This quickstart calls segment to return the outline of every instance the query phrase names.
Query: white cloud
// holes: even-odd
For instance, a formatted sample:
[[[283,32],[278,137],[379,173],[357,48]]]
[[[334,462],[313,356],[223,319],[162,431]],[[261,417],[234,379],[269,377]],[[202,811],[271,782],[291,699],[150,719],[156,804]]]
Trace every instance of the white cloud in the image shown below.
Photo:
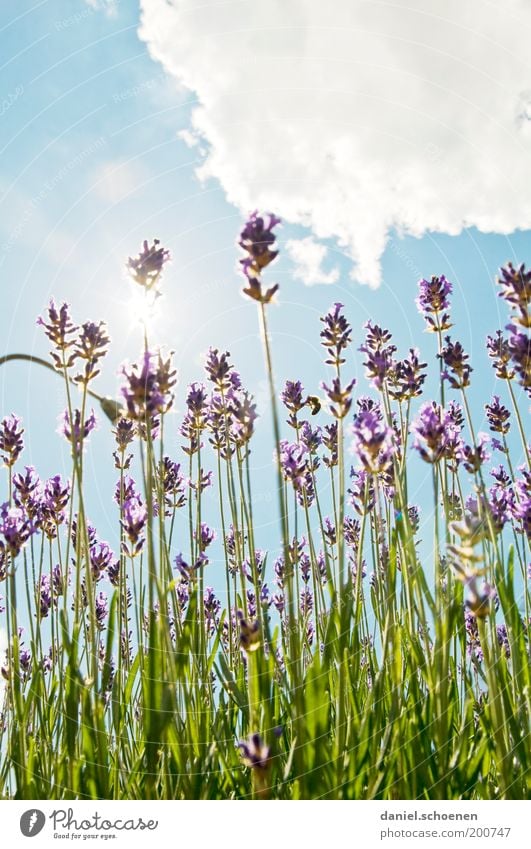
[[[352,277],[376,287],[381,279],[380,261],[390,231],[420,236],[428,231],[457,234],[466,226],[503,233],[531,226],[531,27],[531,4],[526,0],[386,0],[271,0],[267,2],[212,0],[206,4],[188,0],[141,0],[142,18],[139,32],[152,54],[176,78],[199,97],[190,129],[207,146],[200,176],[219,180],[228,198],[245,213],[257,207],[273,210],[286,220],[307,226],[318,239],[330,238],[353,259]]]
[[[322,267],[328,252],[325,246],[316,242],[311,236],[298,240],[289,240],[285,246],[290,257],[296,266],[293,274],[294,278],[300,280],[308,286],[319,284],[331,284],[337,282],[339,275],[339,271],[336,267],[327,272]]]

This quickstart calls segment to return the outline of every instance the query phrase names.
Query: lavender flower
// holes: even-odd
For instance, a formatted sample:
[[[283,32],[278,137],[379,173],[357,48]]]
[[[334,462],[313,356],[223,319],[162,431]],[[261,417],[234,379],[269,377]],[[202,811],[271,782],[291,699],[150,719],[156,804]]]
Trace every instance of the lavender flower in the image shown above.
[[[195,579],[196,573],[204,566],[208,564],[208,559],[204,552],[201,552],[195,562],[190,565],[184,559],[181,552],[175,557],[175,565],[182,578],[185,582],[189,582]]]
[[[155,239],[150,247],[146,239],[143,243],[143,249],[136,258],[129,257],[127,266],[134,281],[148,292],[154,291],[158,295],[158,283],[164,266],[170,259],[170,252],[159,246],[161,240]]]
[[[489,422],[491,431],[506,434],[510,431],[510,411],[502,404],[501,404],[499,396],[494,395],[490,404],[485,405],[486,414]]]
[[[323,456],[323,462],[328,469],[338,464],[338,423],[335,422],[329,425],[325,425],[322,437],[322,442],[326,449],[330,452],[329,456]]]
[[[501,288],[499,295],[502,298],[514,307],[516,311],[512,317],[515,323],[525,328],[531,328],[531,317],[529,313],[531,302],[531,271],[526,271],[524,262],[516,269],[510,261],[507,266],[500,268],[500,276],[496,279]]]
[[[171,355],[167,360],[163,360],[161,353],[155,354],[145,350],[141,366],[134,364],[128,368],[123,366],[121,372],[126,379],[126,383],[121,389],[121,393],[126,403],[127,413],[130,419],[145,423],[158,413],[166,413],[172,405],[173,401],[172,387],[176,384],[176,372],[171,366]]]
[[[330,365],[338,367],[345,362],[342,354],[351,342],[351,337],[352,329],[342,312],[343,304],[339,303],[335,303],[324,317],[320,317],[320,321],[325,325],[320,334],[322,344],[325,348],[329,357],[325,362]]]
[[[240,635],[240,644],[242,649],[248,653],[253,652],[260,648],[261,642],[261,637],[260,624],[258,620],[254,619],[249,620],[245,618],[242,611],[238,609],[237,614],[239,623]]]
[[[48,319],[47,323],[41,316],[37,320],[37,325],[44,327],[46,335],[53,345],[55,350],[50,353],[57,369],[69,368],[74,364],[77,354],[73,352],[67,356],[67,352],[75,343],[71,337],[77,332],[78,328],[73,322],[69,313],[69,308],[68,304],[64,303],[58,309],[53,299],[49,302],[48,311]]]
[[[245,765],[254,770],[267,773],[272,764],[270,747],[266,745],[258,733],[254,733],[245,740],[240,740],[238,744],[242,759]]]
[[[99,370],[97,366],[98,361],[105,356],[110,341],[107,332],[106,325],[101,320],[98,324],[91,322],[87,322],[82,325],[80,334],[75,345],[75,356],[80,359],[85,361],[84,371],[74,377],[75,381],[86,386],[99,374]]]
[[[459,341],[455,342],[451,341],[450,336],[445,336],[446,345],[442,348],[441,353],[437,355],[443,362],[446,368],[443,372],[443,378],[449,381],[452,388],[459,389],[463,389],[470,385],[470,375],[473,370],[468,361],[469,355],[465,353],[462,345]]]
[[[108,615],[108,600],[106,595],[104,592],[100,592],[96,597],[95,602],[95,615],[97,628],[101,631],[105,629],[105,621]]]
[[[528,395],[531,395],[531,336],[527,333],[523,332],[516,327],[516,325],[511,324],[506,327],[510,334],[508,340],[508,346],[515,371],[518,376],[520,385],[524,387]]]
[[[62,422],[57,432],[64,436],[70,443],[72,448],[72,452],[75,457],[79,457],[81,453],[85,441],[93,430],[96,428],[97,422],[93,408],[88,418],[82,424],[81,419],[81,411],[76,408],[73,412],[73,422],[71,419],[68,409],[65,409],[60,421]]]
[[[352,390],[357,381],[353,379],[342,388],[340,378],[337,377],[332,380],[332,386],[329,387],[322,381],[321,386],[331,403],[330,411],[335,418],[341,419],[346,417],[352,404]]]
[[[145,531],[147,519],[147,511],[145,507],[141,502],[139,498],[129,498],[123,502],[121,524],[124,533],[129,543],[124,540],[122,546],[124,553],[131,557],[138,555],[142,549],[145,542]]]
[[[89,556],[90,564],[92,575],[97,582],[109,568],[114,561],[114,555],[108,543],[104,541],[99,541],[90,547]]]
[[[165,456],[162,461],[159,468],[159,478],[161,482],[165,505],[166,509],[165,514],[169,516],[173,515],[174,510],[183,507],[186,502],[185,489],[185,481],[184,476],[181,472],[181,468],[180,464],[172,461],[169,457]]]
[[[475,473],[479,471],[484,463],[490,459],[490,454],[488,450],[490,439],[487,434],[480,432],[478,435],[478,441],[476,445],[472,446],[466,444],[462,444],[460,458],[464,467],[469,473]]]
[[[361,462],[365,470],[372,474],[377,474],[388,469],[396,452],[395,433],[374,411],[362,411],[356,417],[352,426],[353,442],[353,450]]]
[[[399,401],[405,401],[422,394],[422,388],[426,378],[426,374],[423,370],[427,367],[426,363],[420,362],[418,349],[410,348],[409,357],[399,361],[395,364],[389,375],[389,392],[392,397]]]
[[[23,510],[14,506],[10,508],[8,502],[6,502],[0,506],[0,534],[3,536],[6,550],[14,557],[18,556],[21,550],[36,529],[34,524],[28,519]]]
[[[450,302],[449,297],[452,293],[452,284],[443,274],[439,277],[433,275],[430,280],[422,279],[418,283],[419,290],[419,294],[416,300],[417,307],[419,311],[424,317],[428,325],[428,329],[435,332],[449,329],[451,326],[449,314],[444,311],[449,309]]]
[[[396,368],[394,357],[396,346],[388,344],[392,337],[391,333],[377,325],[373,325],[371,321],[367,321],[364,326],[367,332],[365,342],[359,349],[367,358],[364,363],[366,370],[367,377],[379,391],[382,388],[386,380]]]
[[[443,408],[435,402],[429,402],[422,405],[416,419],[412,422],[410,430],[414,437],[414,447],[419,453],[423,460],[429,463],[435,463],[443,458],[449,441],[456,433],[456,427],[450,414]]]
[[[489,357],[493,360],[492,364],[496,371],[496,375],[499,379],[510,380],[514,377],[515,371],[509,367],[511,360],[511,352],[508,341],[503,335],[502,330],[497,330],[495,336],[487,336],[486,341],[486,346]]]
[[[247,279],[247,286],[243,291],[246,295],[263,304],[269,303],[278,289],[278,283],[263,292],[260,278],[262,271],[278,256],[278,251],[273,249],[277,238],[273,232],[274,228],[280,224],[280,219],[273,215],[260,216],[256,210],[251,215],[241,232],[239,243],[240,247],[249,255],[240,261],[243,272]]]
[[[364,469],[355,469],[351,467],[350,475],[351,483],[348,493],[350,497],[350,503],[359,515],[363,515],[371,511],[375,505],[375,498],[374,483],[371,475]]]
[[[36,594],[40,617],[45,619],[48,615],[52,604],[52,593],[49,574],[42,574],[38,585]]]
[[[1,458],[5,466],[12,467],[18,459],[24,447],[22,436],[24,429],[21,425],[21,419],[14,414],[5,417],[0,424],[0,446]]]
[[[220,354],[218,349],[210,347],[208,351],[205,366],[205,370],[209,379],[216,387],[222,393],[231,388],[240,388],[233,385],[233,377],[236,373],[229,361],[230,353],[227,351]]]

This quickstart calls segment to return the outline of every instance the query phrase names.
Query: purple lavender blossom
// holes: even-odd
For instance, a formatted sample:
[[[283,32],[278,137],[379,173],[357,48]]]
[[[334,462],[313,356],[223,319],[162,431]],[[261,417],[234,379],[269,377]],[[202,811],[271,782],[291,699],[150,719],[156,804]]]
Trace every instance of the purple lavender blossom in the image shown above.
[[[93,408],[90,414],[83,424],[81,422],[81,411],[76,408],[73,412],[73,422],[71,419],[68,409],[65,409],[63,414],[60,419],[61,423],[58,429],[58,433],[62,435],[70,442],[74,456],[79,457],[81,453],[85,441],[93,430],[96,428],[97,422]]]
[[[50,353],[57,369],[70,368],[74,363],[77,355],[74,353],[67,355],[68,350],[75,344],[71,337],[77,332],[78,328],[72,321],[69,311],[69,305],[64,303],[58,308],[53,299],[49,301],[47,323],[41,316],[37,320],[37,325],[44,327],[46,335],[53,345],[55,350]]]
[[[442,374],[444,380],[448,380],[453,389],[463,389],[470,385],[470,375],[473,370],[468,362],[469,356],[464,350],[462,344],[458,341],[452,342],[450,336],[445,336],[445,345],[437,356],[441,359],[446,367]]]
[[[515,371],[509,367],[511,360],[511,352],[508,341],[503,335],[502,330],[497,330],[495,336],[487,336],[486,341],[486,345],[488,356],[493,360],[492,364],[496,371],[496,375],[499,379],[510,380],[514,377]]]
[[[333,422],[333,423],[324,427],[322,434],[322,442],[325,448],[330,452],[328,456],[326,454],[323,458],[323,462],[327,468],[332,468],[338,464],[338,422]]]
[[[75,356],[85,362],[84,371],[74,377],[75,381],[86,386],[99,374],[99,369],[96,364],[106,355],[110,340],[107,334],[107,329],[104,322],[100,321],[99,323],[89,322],[84,323],[81,328],[81,332],[75,344]]]
[[[197,572],[204,566],[208,564],[208,559],[204,552],[201,552],[195,562],[191,564],[184,560],[182,553],[178,554],[175,559],[175,566],[182,579],[187,582],[194,580]]]
[[[510,412],[500,401],[499,396],[494,395],[490,404],[485,405],[486,414],[490,427],[490,431],[506,434],[510,431]]]
[[[181,467],[179,463],[172,461],[169,457],[164,456],[159,471],[159,476],[163,489],[166,516],[172,516],[175,509],[182,508],[186,502],[185,489],[185,478],[181,471]]]
[[[306,450],[303,446],[296,443],[289,443],[283,439],[280,444],[280,466],[285,480],[290,481],[296,490],[300,490],[304,485],[306,480],[307,462]]]
[[[14,506],[10,508],[8,502],[6,502],[0,506],[0,534],[3,536],[6,549],[13,557],[17,556],[30,537],[36,530],[35,526],[27,517],[23,510]]]
[[[342,311],[344,305],[338,302],[332,305],[327,314],[319,320],[325,325],[320,335],[322,341],[321,344],[326,348],[329,358],[324,362],[337,368],[346,361],[342,355],[351,342],[351,337],[352,329]]]
[[[526,271],[525,264],[521,263],[516,269],[510,261],[507,266],[500,268],[500,275],[497,279],[497,283],[500,285],[501,289],[499,296],[515,308],[515,312],[512,317],[516,323],[525,328],[531,328],[531,317],[529,313],[531,302],[531,271]]]
[[[332,384],[330,387],[322,381],[321,386],[330,401],[330,411],[335,418],[341,419],[346,417],[352,404],[352,391],[356,383],[355,378],[342,387],[340,378],[336,377],[332,379]]]
[[[351,483],[348,493],[350,497],[349,502],[359,515],[363,515],[371,511],[375,505],[375,495],[373,477],[364,469],[355,469],[351,467],[350,475]]]
[[[5,417],[0,424],[0,446],[1,458],[5,466],[9,467],[13,467],[23,450],[24,446],[22,436],[24,429],[21,425],[21,419],[14,414]]]
[[[513,366],[518,377],[520,385],[524,387],[528,395],[531,395],[531,337],[528,333],[522,332],[515,324],[511,324],[506,327],[509,332],[508,345]]]
[[[390,332],[374,324],[370,320],[365,323],[366,337],[364,344],[358,350],[366,355],[364,365],[366,369],[366,376],[376,389],[381,390],[387,378],[396,370],[394,355],[397,349],[395,345],[388,345],[392,337]]]
[[[414,437],[414,447],[419,453],[423,460],[429,463],[435,463],[444,458],[449,440],[456,434],[456,426],[450,414],[436,402],[427,402],[421,406],[417,418],[412,422],[410,430]]]
[[[127,267],[134,281],[148,292],[153,291],[157,294],[157,285],[165,264],[170,260],[170,252],[159,246],[161,240],[155,239],[150,247],[146,239],[143,243],[143,249],[136,258],[129,257]]]
[[[274,228],[282,221],[273,214],[262,216],[255,211],[250,216],[240,234],[239,246],[247,253],[247,257],[240,261],[243,272],[247,279],[247,286],[243,291],[246,295],[263,304],[269,303],[278,289],[278,283],[263,292],[260,279],[262,272],[278,255],[278,251],[273,249],[277,238],[273,232]]]
[[[322,431],[320,426],[313,428],[308,421],[301,421],[299,428],[299,435],[301,443],[310,455],[314,455],[322,443]]]
[[[172,387],[176,384],[176,372],[171,365],[171,356],[164,360],[160,352],[157,354],[145,351],[142,358],[142,365],[134,364],[128,367],[124,366],[121,371],[127,382],[121,389],[121,393],[125,401],[128,415],[133,420],[145,423],[158,414],[166,413],[172,405],[173,401]]]
[[[108,615],[108,602],[107,595],[103,592],[99,592],[95,600],[95,615],[97,628],[101,631],[105,629],[105,621]]]
[[[426,378],[426,363],[420,362],[418,349],[411,348],[408,357],[396,363],[389,376],[389,392],[392,397],[399,401],[407,401],[422,394],[422,388]]]
[[[205,365],[205,370],[209,379],[222,394],[231,388],[240,388],[234,386],[232,376],[235,373],[232,366],[229,361],[230,353],[227,351],[220,354],[217,348],[210,347],[207,353],[207,357]]]
[[[98,581],[109,568],[114,561],[114,555],[108,543],[104,541],[98,541],[90,548],[89,557],[92,574],[95,580]]]
[[[42,574],[37,587],[37,592],[36,592],[40,618],[45,618],[48,616],[52,603],[52,593],[50,581],[50,576],[47,574]]]
[[[392,463],[393,457],[396,452],[396,443],[394,431],[379,417],[377,413],[372,411],[361,411],[356,417],[352,426],[353,442],[353,451],[361,462],[365,470],[372,474],[377,474],[388,469]]]
[[[479,431],[477,444],[473,446],[466,444],[462,444],[460,459],[465,469],[470,473],[474,473],[479,472],[483,464],[489,460],[491,455],[488,449],[490,442],[488,434]]]
[[[434,331],[442,331],[450,328],[451,326],[449,314],[444,311],[449,309],[450,304],[449,297],[452,293],[452,284],[443,274],[439,277],[433,275],[430,280],[422,279],[418,283],[419,290],[419,294],[416,300],[417,307],[421,315],[423,315],[428,325],[428,329]]]
[[[254,733],[245,740],[240,740],[236,747],[240,749],[242,759],[245,765],[252,769],[262,772],[266,772],[270,769],[271,763],[271,752],[270,747],[266,745],[258,733]]]
[[[123,502],[121,524],[124,533],[129,543],[124,540],[122,546],[124,553],[131,557],[138,555],[141,551],[145,542],[145,531],[147,520],[147,511],[139,498],[129,498]]]

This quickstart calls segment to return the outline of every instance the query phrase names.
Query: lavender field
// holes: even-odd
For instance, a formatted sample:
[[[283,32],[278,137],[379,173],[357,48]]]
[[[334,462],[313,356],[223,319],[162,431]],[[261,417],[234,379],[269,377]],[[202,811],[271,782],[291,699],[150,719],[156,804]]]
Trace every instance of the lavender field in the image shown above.
[[[101,397],[97,384],[111,343],[104,320],[74,316],[58,294],[36,319],[51,349],[47,362],[29,354],[2,357],[3,370],[17,357],[33,370],[52,369],[65,386],[61,431],[71,450],[71,473],[43,479],[25,460],[26,431],[15,411],[1,411],[0,445],[3,473],[0,501],[0,615],[8,646],[1,662],[0,791],[3,799],[524,799],[530,794],[531,478],[528,401],[531,390],[531,274],[522,264],[502,267],[495,282],[507,318],[501,329],[494,326],[482,349],[496,376],[496,393],[475,404],[470,397],[474,366],[459,339],[459,320],[452,310],[452,283],[443,275],[420,280],[413,312],[423,350],[397,351],[392,333],[373,320],[360,325],[336,302],[314,327],[329,378],[303,387],[296,374],[277,383],[271,330],[278,287],[274,280],[279,220],[274,215],[252,213],[237,239],[243,294],[262,341],[276,483],[267,550],[258,546],[252,464],[257,406],[229,352],[211,347],[196,382],[182,387],[170,351],[160,350],[145,326],[137,361],[122,366],[120,398]],[[96,422],[114,433],[115,453],[98,461],[115,466],[116,487],[105,494],[116,533],[110,545],[90,523],[85,467]],[[148,306],[164,304],[164,274],[171,252],[155,240],[127,261],[127,272]],[[412,503],[414,462],[428,472],[430,485],[425,503]],[[365,381],[352,379],[354,351],[363,352]],[[186,408],[177,428],[169,414],[177,402]]]

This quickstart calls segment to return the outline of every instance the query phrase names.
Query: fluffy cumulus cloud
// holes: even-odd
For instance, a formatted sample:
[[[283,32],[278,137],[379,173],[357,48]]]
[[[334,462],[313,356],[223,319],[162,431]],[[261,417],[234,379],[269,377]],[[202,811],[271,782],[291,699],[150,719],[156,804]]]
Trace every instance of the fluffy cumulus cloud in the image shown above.
[[[352,260],[352,278],[375,287],[381,280],[381,259],[391,232],[421,236],[428,231],[455,234],[472,225],[486,232],[506,233],[531,226],[531,7],[529,0],[334,0],[207,0],[143,0],[140,33],[155,60],[197,96],[189,130],[204,152],[199,176],[219,180],[229,200],[245,213],[257,207],[274,210],[287,221],[306,226],[311,234],[306,272],[327,282],[330,274],[321,273],[317,240],[329,239]],[[302,274],[305,270],[300,243],[296,249]]]
[[[307,285],[324,284],[330,284],[336,282],[339,277],[339,271],[336,267],[328,271],[324,271],[323,264],[327,255],[327,248],[309,236],[303,239],[286,241],[286,247],[289,255],[295,264],[294,277]]]

